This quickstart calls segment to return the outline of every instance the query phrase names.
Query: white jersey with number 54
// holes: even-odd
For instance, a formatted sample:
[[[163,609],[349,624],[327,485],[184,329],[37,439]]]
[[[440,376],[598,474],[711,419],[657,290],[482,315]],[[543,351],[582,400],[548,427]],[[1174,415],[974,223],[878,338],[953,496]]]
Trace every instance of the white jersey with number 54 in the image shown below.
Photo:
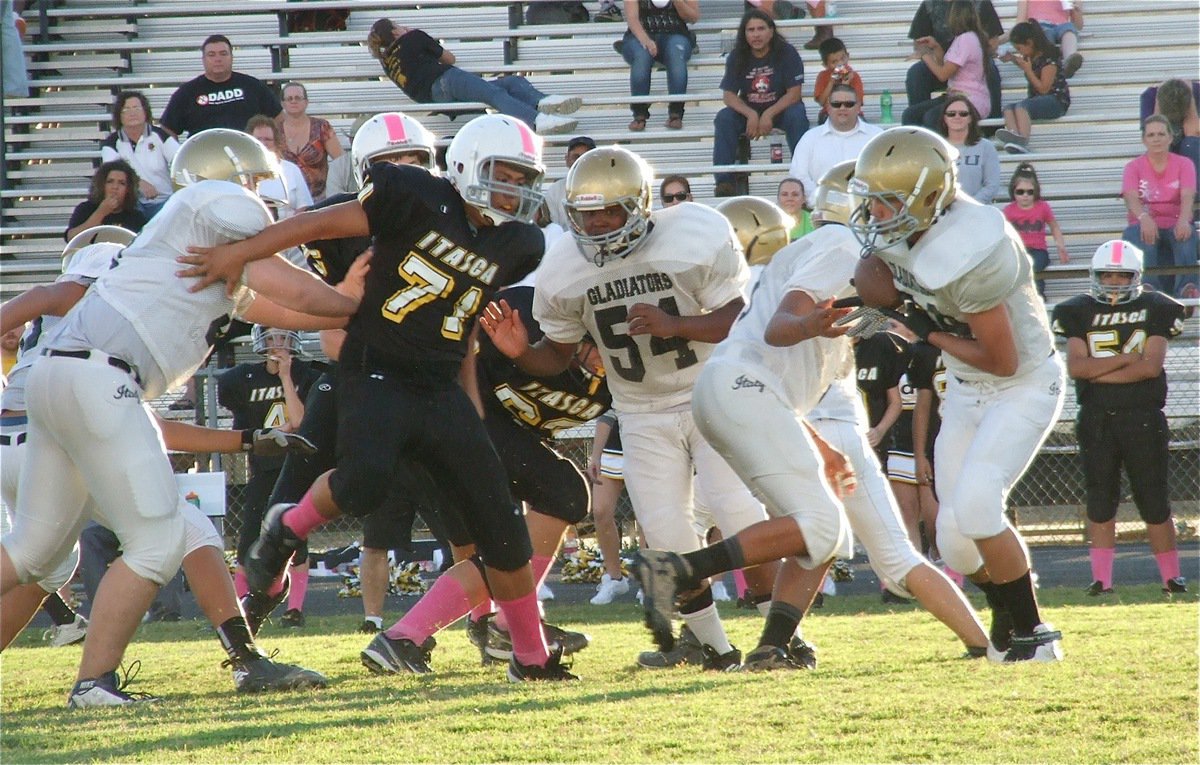
[[[615,410],[631,413],[661,411],[689,405],[695,379],[715,345],[675,338],[628,335],[628,310],[637,303],[649,303],[668,313],[683,316],[703,315],[742,297],[749,274],[741,248],[729,222],[719,213],[700,204],[685,203],[651,213],[651,226],[642,244],[632,254],[599,267],[583,254],[572,236],[561,237],[546,254],[538,273],[533,305],[534,317],[550,340],[573,345],[589,333],[602,353]]]

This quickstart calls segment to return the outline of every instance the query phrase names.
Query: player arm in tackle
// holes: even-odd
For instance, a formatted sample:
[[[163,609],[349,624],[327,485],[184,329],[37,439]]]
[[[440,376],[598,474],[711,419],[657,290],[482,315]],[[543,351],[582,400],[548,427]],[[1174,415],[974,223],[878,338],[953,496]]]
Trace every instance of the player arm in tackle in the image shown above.
[[[369,252],[359,256],[351,267],[345,280],[335,288],[329,286],[313,273],[299,268],[279,257],[272,257],[254,262],[248,266],[246,284],[257,294],[243,316],[246,320],[272,327],[301,330],[337,329],[345,326],[347,318],[357,311],[370,257]]]
[[[279,456],[288,452],[295,452],[305,455],[315,454],[317,448],[307,439],[294,433],[286,433],[277,429],[264,430],[256,429],[238,430],[214,429],[174,420],[166,419],[152,411],[168,450],[193,453],[226,453],[251,452],[258,456]]]
[[[1141,355],[1135,354],[1122,354],[1128,356],[1133,356],[1132,362],[1121,368],[1091,378],[1091,382],[1108,384],[1119,383],[1128,383],[1157,378],[1163,371],[1168,344],[1168,340],[1164,336],[1152,335],[1147,339],[1144,351]]]
[[[88,288],[88,284],[65,280],[48,284],[35,286],[0,306],[0,334],[6,333],[43,315],[54,316],[62,316],[82,298]]]
[[[732,324],[744,307],[744,299],[735,298],[719,308],[704,314],[679,316],[668,313],[657,306],[645,303],[637,303],[631,306],[627,314],[628,334],[632,336],[648,334],[655,337],[664,338],[678,337],[689,340],[714,344],[725,339]]]
[[[488,304],[480,316],[479,323],[501,353],[513,360],[521,370],[535,377],[548,377],[561,373],[567,369],[577,350],[578,343],[567,344],[554,341],[544,336],[531,346],[528,341],[528,333],[517,309],[512,308],[505,299]]]
[[[1122,370],[1141,359],[1141,355],[1134,353],[1122,353],[1104,357],[1093,357],[1089,353],[1086,341],[1081,337],[1068,337],[1067,342],[1067,372],[1071,378],[1098,382],[1102,382],[1097,378]]]
[[[252,237],[229,244],[212,247],[188,247],[189,254],[176,259],[187,266],[176,274],[181,277],[197,277],[197,282],[189,288],[193,293],[219,281],[226,282],[228,294],[232,295],[247,263],[270,257],[276,253],[311,241],[370,235],[368,217],[357,199],[339,204],[300,213],[283,221],[276,222]]]
[[[821,336],[836,337],[849,332],[850,326],[834,326],[834,322],[851,312],[853,308],[833,308],[833,297],[818,303],[804,290],[792,290],[785,294],[764,333],[764,339],[768,345],[779,347],[791,346],[803,341]]]

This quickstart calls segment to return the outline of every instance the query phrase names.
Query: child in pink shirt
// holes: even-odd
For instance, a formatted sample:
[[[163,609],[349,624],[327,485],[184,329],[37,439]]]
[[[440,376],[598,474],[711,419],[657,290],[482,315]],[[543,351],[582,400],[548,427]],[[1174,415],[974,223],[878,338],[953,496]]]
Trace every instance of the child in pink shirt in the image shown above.
[[[1004,208],[1003,213],[1019,234],[1032,261],[1035,273],[1045,271],[1049,264],[1049,255],[1047,247],[1046,230],[1048,226],[1057,246],[1059,263],[1066,264],[1070,261],[1062,231],[1049,204],[1041,196],[1040,185],[1033,164],[1021,163],[1014,172],[1009,184],[1009,192],[1012,202]],[[1037,280],[1037,289],[1044,299],[1044,280]]]
[[[960,92],[965,94],[980,113],[984,115],[991,113],[991,99],[987,83],[985,57],[989,48],[987,33],[983,30],[974,5],[969,2],[953,2],[950,7],[948,25],[954,37],[945,53],[933,37],[918,39],[920,57],[935,78],[947,84],[948,92]],[[940,116],[940,107],[947,97],[943,95],[932,99],[910,104],[903,113],[902,123],[906,125],[922,125],[934,131]]]

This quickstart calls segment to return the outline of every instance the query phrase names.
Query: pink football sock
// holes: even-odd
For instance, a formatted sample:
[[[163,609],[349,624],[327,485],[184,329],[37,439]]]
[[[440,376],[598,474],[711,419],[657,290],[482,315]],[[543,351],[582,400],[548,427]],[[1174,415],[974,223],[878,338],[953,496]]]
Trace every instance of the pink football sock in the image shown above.
[[[749,589],[743,570],[739,568],[732,571],[732,573],[735,585],[735,589],[738,597],[743,599],[747,596]]]
[[[234,581],[235,593],[239,599],[246,595],[249,591],[245,573],[243,568],[239,565],[236,570],[234,576]]]
[[[1155,553],[1155,557],[1164,586],[1168,580],[1176,578],[1180,576],[1180,564],[1177,550],[1172,550],[1160,553]]]
[[[965,585],[965,579],[964,575],[956,571],[943,563],[943,571],[947,577],[957,585],[961,590]]]
[[[392,639],[406,638],[419,645],[436,632],[459,619],[470,611],[471,605],[467,594],[460,582],[452,576],[444,575],[439,577],[429,591],[397,622],[386,630],[385,634]]]
[[[1100,581],[1105,589],[1111,588],[1112,584],[1115,552],[1115,548],[1093,547],[1088,550],[1093,581]]]
[[[312,530],[324,524],[329,520],[318,512],[310,489],[296,506],[285,512],[283,519],[283,524],[301,539],[307,539]]]
[[[290,566],[291,586],[287,601],[287,610],[302,610],[307,591],[309,578],[309,569],[308,562],[306,559],[302,564]]]
[[[514,653],[519,663],[528,666],[544,666],[549,656],[542,629],[537,604],[536,591],[532,591],[522,597],[508,601],[497,601],[501,614],[507,614],[508,628],[512,642]]]

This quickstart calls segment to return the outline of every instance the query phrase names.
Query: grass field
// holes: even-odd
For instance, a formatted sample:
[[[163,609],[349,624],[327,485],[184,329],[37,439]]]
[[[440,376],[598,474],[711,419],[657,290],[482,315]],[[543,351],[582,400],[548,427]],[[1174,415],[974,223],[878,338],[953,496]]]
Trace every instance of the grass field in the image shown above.
[[[81,650],[43,648],[36,635],[24,635],[3,657],[0,762],[54,762],[722,762],[897,762],[1194,763],[1200,760],[1197,738],[1197,600],[1165,601],[1156,587],[1123,587],[1118,599],[1100,602],[1061,588],[1040,593],[1047,618],[1064,631],[1065,663],[1005,666],[959,659],[961,648],[947,631],[915,607],[887,609],[871,596],[841,597],[806,621],[806,635],[820,648],[817,672],[719,674],[688,668],[656,673],[635,668],[633,658],[649,645],[635,605],[550,607],[551,620],[590,632],[594,645],[576,658],[581,683],[514,686],[504,681],[501,667],[482,667],[458,624],[441,635],[432,676],[374,677],[360,666],[358,652],[367,642],[353,617],[311,618],[302,633],[265,627],[261,644],[330,676],[330,688],[304,693],[236,696],[214,637],[197,622],[143,626],[126,658],[143,662],[134,688],[166,697],[161,703],[132,708],[71,711],[63,706]],[[761,620],[748,611],[725,610],[732,641],[746,650],[754,646]]]

